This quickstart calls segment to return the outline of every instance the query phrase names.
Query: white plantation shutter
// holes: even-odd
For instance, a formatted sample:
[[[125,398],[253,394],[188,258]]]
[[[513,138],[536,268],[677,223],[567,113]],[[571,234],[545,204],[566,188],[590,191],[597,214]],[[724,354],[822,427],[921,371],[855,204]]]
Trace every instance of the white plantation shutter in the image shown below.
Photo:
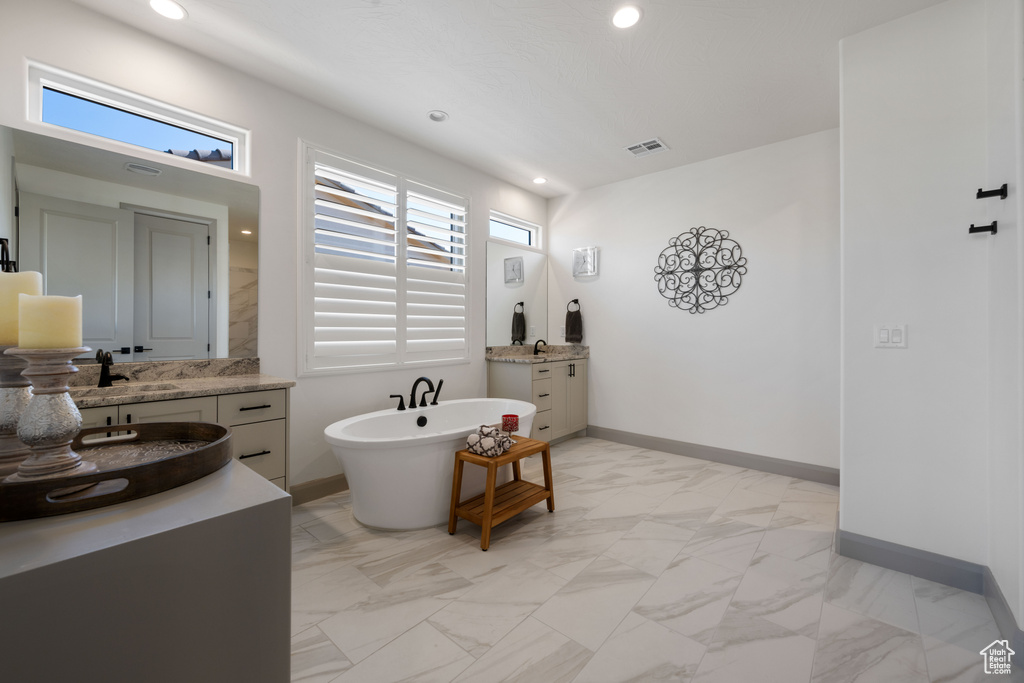
[[[319,153],[314,167],[313,346],[311,369],[384,365],[394,365],[398,358],[398,248],[395,216],[398,202],[397,180],[395,176]]]
[[[467,357],[466,272],[466,201],[454,195],[410,181],[406,184],[405,209],[407,227],[406,280],[406,332],[404,360],[409,362],[458,359]]]
[[[466,236],[467,202],[461,197],[350,161],[311,149],[312,203],[312,333],[306,342],[306,370],[315,371],[458,360],[468,358],[466,270],[467,265]]]

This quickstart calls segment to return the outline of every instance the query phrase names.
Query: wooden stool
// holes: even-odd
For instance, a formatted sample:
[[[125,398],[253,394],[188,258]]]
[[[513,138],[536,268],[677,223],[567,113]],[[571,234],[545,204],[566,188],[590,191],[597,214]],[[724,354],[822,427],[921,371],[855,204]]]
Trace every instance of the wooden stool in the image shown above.
[[[452,495],[448,531],[454,535],[459,517],[481,526],[481,549],[487,551],[492,528],[532,506],[546,499],[549,513],[554,511],[553,486],[549,443],[517,436],[512,447],[501,455],[493,458],[479,455],[466,450],[456,451],[453,479]],[[487,468],[485,492],[460,503],[463,466],[467,462]],[[544,472],[544,487],[521,479],[520,459],[541,452]],[[496,488],[497,468],[511,463],[513,471],[513,480]]]

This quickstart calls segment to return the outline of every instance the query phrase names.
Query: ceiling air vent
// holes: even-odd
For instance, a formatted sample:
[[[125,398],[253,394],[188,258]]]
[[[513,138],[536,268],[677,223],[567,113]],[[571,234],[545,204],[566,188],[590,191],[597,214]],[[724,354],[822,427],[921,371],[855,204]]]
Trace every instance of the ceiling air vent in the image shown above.
[[[132,162],[124,163],[125,170],[135,173],[148,176],[157,176],[163,172],[159,169]]]
[[[670,149],[659,138],[654,138],[649,140],[628,146],[625,149],[637,158],[647,156]]]

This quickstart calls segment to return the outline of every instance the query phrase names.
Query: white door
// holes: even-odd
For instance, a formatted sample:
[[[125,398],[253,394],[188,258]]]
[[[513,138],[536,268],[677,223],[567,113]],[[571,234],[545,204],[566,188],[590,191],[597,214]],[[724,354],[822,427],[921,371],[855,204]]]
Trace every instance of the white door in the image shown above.
[[[211,357],[210,348],[211,302],[209,284],[209,225],[177,219],[141,214],[135,215],[135,360],[170,360],[203,359]]]
[[[133,345],[133,227],[134,215],[129,211],[23,192],[19,194],[20,231],[18,260],[20,271],[38,271],[43,275],[45,295],[83,296],[83,345],[114,352]],[[121,362],[133,359],[131,353],[114,357]]]

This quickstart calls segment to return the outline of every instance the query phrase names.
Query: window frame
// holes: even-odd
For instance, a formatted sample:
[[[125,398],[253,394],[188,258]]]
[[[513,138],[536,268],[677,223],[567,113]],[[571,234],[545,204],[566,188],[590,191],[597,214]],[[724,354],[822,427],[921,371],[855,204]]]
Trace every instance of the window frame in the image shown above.
[[[298,252],[299,258],[298,279],[297,362],[298,376],[324,376],[381,372],[417,368],[438,367],[469,364],[473,357],[472,343],[473,299],[470,285],[472,269],[470,228],[472,208],[471,197],[440,186],[352,156],[339,154],[325,147],[300,139],[299,208]],[[403,357],[409,351],[400,345],[408,343],[401,328],[408,329],[406,305],[408,264],[401,268],[397,294],[401,311],[396,321],[399,337],[395,362],[361,365],[343,365],[320,367],[315,366],[315,295],[316,168],[318,164],[325,164],[324,157],[350,166],[350,172],[370,171],[370,179],[376,174],[394,177],[397,191],[396,222],[402,225],[396,244],[396,262],[407,260],[408,239],[406,199],[409,193],[426,187],[461,200],[465,206],[463,249],[464,329],[465,341],[461,356],[457,358],[418,360],[408,360]]]
[[[488,239],[493,241],[526,249],[543,252],[542,246],[543,226],[539,224],[493,209],[489,211],[488,230]],[[502,223],[531,233],[534,243],[528,245],[518,241],[510,240],[492,235],[490,231],[490,225],[491,221]]]
[[[28,61],[28,79],[27,115],[29,122],[46,129],[47,133],[95,146],[171,164],[192,170],[207,171],[216,167],[216,172],[250,177],[250,130],[80,75],[37,62]],[[44,87],[162,123],[223,140],[232,144],[233,168],[209,165],[112,138],[105,137],[43,121],[43,93]]]

